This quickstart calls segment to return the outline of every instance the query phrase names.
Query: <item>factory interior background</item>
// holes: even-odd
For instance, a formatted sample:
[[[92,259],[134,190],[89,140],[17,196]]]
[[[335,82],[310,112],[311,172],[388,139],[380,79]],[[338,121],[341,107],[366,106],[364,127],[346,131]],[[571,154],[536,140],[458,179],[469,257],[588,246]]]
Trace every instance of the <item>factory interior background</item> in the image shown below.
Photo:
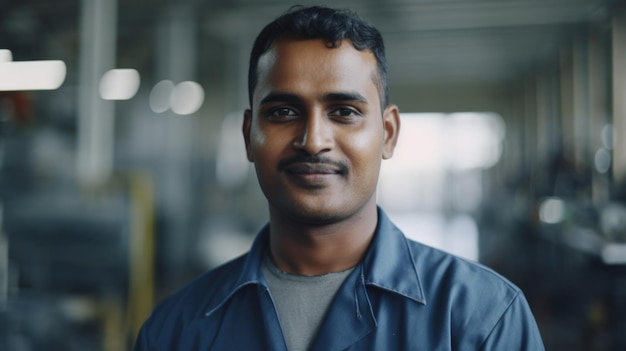
[[[130,350],[141,323],[159,301],[201,273],[246,251],[256,233],[267,221],[267,206],[245,153],[240,131],[243,111],[247,106],[247,64],[252,42],[261,27],[296,3],[284,0],[0,0],[0,350]],[[355,10],[382,31],[389,61],[390,99],[402,111],[402,128],[397,154],[383,164],[378,191],[379,204],[410,237],[493,268],[523,289],[535,315],[548,350],[626,350],[626,2],[614,0],[339,0],[298,2],[305,5],[322,4]]]

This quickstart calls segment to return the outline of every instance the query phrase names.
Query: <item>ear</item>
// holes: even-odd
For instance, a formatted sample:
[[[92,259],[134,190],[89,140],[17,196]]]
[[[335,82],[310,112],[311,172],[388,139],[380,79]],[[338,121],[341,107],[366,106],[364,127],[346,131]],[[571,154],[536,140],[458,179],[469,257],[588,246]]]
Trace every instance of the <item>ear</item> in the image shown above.
[[[383,159],[388,159],[392,156],[398,142],[398,136],[400,133],[400,112],[396,105],[388,105],[383,112]]]
[[[383,154],[382,152],[383,159],[388,159],[392,157],[396,146],[400,130],[400,115],[398,107],[395,105],[388,105],[385,109],[383,113]]]
[[[247,158],[250,162],[254,162],[251,150],[250,143],[250,138],[252,119],[252,112],[249,108],[244,111],[242,130],[244,140],[245,144]]]

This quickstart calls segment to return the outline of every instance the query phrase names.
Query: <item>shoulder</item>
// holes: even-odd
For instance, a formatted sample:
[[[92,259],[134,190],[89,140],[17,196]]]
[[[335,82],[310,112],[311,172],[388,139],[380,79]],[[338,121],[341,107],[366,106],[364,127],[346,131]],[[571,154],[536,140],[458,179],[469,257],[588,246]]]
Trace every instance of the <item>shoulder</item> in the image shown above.
[[[235,285],[243,267],[247,254],[208,271],[194,279],[178,290],[164,299],[153,311],[145,323],[143,329],[148,328],[157,333],[167,330],[171,330],[173,325],[183,325],[200,316],[205,314],[211,303],[218,299],[223,298],[228,295]]]
[[[409,245],[413,254],[418,273],[422,277],[427,303],[437,318],[447,318],[453,342],[461,349],[502,350],[545,350],[540,333],[529,305],[522,291],[513,283],[492,269],[482,265],[409,240]]]
[[[516,285],[492,269],[476,262],[467,260],[428,246],[408,240],[409,246],[415,261],[415,266],[422,282],[426,300],[426,305],[436,309],[436,314],[445,315],[449,322],[453,334],[468,336],[484,341],[487,337],[494,338],[502,336],[507,340],[512,340],[514,336],[525,330],[526,335],[538,335],[532,313],[522,292]]]
[[[414,265],[426,289],[430,288],[435,290],[444,289],[455,289],[479,291],[483,294],[512,298],[520,292],[520,289],[506,278],[492,269],[477,262],[471,261],[423,244],[407,239],[406,239],[414,261]]]

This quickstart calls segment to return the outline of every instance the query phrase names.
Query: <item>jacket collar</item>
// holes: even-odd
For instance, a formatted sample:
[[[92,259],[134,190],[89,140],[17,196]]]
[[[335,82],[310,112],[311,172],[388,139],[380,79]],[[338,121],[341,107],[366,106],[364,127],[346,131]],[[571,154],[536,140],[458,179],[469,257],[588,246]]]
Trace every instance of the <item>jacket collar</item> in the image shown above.
[[[205,315],[207,316],[211,314],[225,303],[241,289],[250,285],[256,285],[265,289],[269,290],[267,283],[261,271],[262,261],[268,246],[269,238],[269,224],[266,224],[257,235],[248,253],[238,259],[225,264],[234,266],[230,271],[234,273],[227,276],[220,284],[222,286],[216,294],[211,297],[207,304]]]
[[[426,303],[420,278],[415,265],[415,260],[407,239],[402,233],[390,220],[382,209],[378,208],[378,225],[372,242],[362,263],[362,282],[366,285],[378,288],[391,293],[396,294],[423,304]],[[261,272],[261,264],[267,249],[269,240],[269,225],[265,225],[257,235],[247,255],[241,260],[233,263],[239,265],[233,270],[240,272],[239,276],[235,275],[223,284],[224,288],[219,295],[214,297],[208,304],[206,315],[210,314],[222,305],[240,289],[249,285],[258,285],[269,290],[266,280]]]
[[[417,270],[415,257],[408,240],[404,235],[390,220],[382,209],[378,208],[378,224],[376,232],[367,254],[363,262],[363,272],[365,285],[373,286],[410,299],[423,304],[427,303],[423,292],[422,283]]]

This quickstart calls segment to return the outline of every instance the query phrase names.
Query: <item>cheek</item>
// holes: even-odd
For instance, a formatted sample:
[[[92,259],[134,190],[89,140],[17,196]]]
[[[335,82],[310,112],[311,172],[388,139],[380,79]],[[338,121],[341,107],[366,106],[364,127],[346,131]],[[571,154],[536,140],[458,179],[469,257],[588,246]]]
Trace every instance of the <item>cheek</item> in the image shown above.
[[[262,129],[255,123],[252,127],[251,129],[250,140],[251,145],[254,149],[255,150],[262,149],[267,139],[266,135]]]
[[[279,151],[279,145],[282,139],[279,135],[272,135],[271,130],[269,131],[257,125],[254,125],[251,131],[250,143],[252,153],[255,159],[255,163],[263,163],[259,166],[266,168],[268,162],[271,162],[271,159],[276,156]]]
[[[365,167],[376,161],[382,157],[382,129],[371,129],[365,133],[358,133],[357,135],[350,139],[350,143],[349,147],[354,153],[355,163],[357,159],[361,162],[365,163]]]
[[[250,142],[251,151],[254,158],[255,167],[262,173],[273,172],[279,160],[285,151],[286,135],[277,134],[262,128],[257,128],[252,130]]]
[[[375,129],[366,133],[359,133],[359,135],[350,139],[349,144],[344,144],[346,155],[351,164],[354,185],[363,190],[373,188],[377,182],[379,172],[382,158],[382,132]]]

